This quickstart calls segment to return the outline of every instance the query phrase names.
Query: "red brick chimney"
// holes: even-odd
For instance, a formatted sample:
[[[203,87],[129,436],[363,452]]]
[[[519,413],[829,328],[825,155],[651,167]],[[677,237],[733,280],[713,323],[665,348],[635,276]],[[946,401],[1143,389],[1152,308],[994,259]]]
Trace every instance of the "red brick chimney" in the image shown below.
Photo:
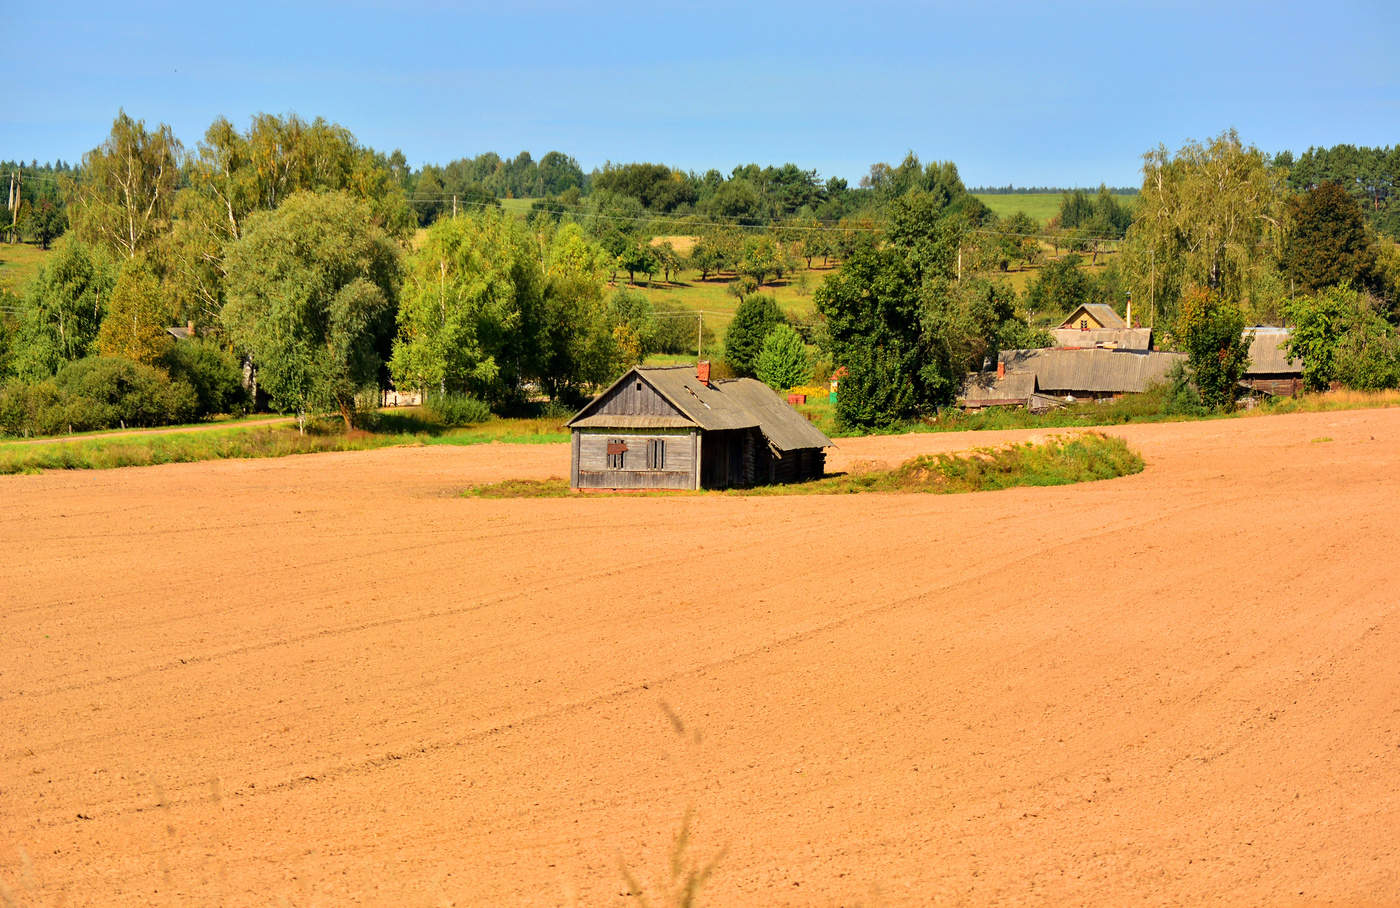
[[[998,359],[997,370],[997,378],[1005,378],[1005,362]]]
[[[710,382],[710,367],[711,365],[709,361],[699,361],[697,365],[697,379],[702,383],[708,386]]]

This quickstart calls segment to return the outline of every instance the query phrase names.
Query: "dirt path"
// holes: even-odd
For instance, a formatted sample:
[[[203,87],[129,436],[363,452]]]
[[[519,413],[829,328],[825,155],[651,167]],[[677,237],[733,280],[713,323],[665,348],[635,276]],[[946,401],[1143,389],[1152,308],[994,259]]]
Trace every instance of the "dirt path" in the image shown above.
[[[0,479],[0,768],[0,881],[18,904],[626,905],[620,860],[655,891],[686,808],[694,806],[693,854],[727,853],[703,893],[705,905],[1156,904],[1400,901],[1400,571],[1400,409],[1116,428],[1146,456],[1147,472],[1106,483],[961,496],[711,497],[473,501],[451,494],[467,481],[566,474],[566,445],[413,448]],[[833,468],[989,443],[982,433],[842,440]]]

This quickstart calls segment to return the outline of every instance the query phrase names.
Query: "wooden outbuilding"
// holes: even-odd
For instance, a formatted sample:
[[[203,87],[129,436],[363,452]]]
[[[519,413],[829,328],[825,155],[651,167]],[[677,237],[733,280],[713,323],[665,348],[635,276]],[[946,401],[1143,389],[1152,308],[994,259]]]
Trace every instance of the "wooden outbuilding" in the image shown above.
[[[1031,373],[1034,377],[1034,390],[1037,394],[1064,401],[1116,399],[1126,394],[1144,392],[1153,385],[1165,382],[1172,366],[1187,359],[1184,354],[1140,350],[1093,348],[1044,348],[1001,351],[997,367],[1006,374]]]
[[[572,434],[571,487],[578,489],[684,489],[745,487],[818,478],[824,474],[825,449],[833,443],[770,388],[754,379],[710,380],[708,362],[698,366],[632,368],[579,412],[568,424]]]
[[[1286,350],[1290,335],[1289,328],[1262,326],[1249,329],[1245,332],[1247,337],[1251,335],[1249,356],[1250,363],[1240,383],[1254,391],[1276,396],[1295,396],[1301,391],[1303,369],[1301,360],[1289,358]]]

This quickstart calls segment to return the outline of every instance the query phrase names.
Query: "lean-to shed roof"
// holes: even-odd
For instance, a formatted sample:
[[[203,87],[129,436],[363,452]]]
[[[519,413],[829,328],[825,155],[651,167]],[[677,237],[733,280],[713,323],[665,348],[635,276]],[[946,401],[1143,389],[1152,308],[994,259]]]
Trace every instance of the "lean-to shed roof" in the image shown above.
[[[567,425],[571,428],[630,428],[696,426],[707,431],[758,428],[773,445],[781,450],[827,447],[833,443],[770,388],[754,379],[717,380],[707,384],[700,382],[692,366],[633,368],[581,411]],[[647,383],[680,412],[681,416],[624,415],[593,412],[598,402],[607,396],[610,390],[631,379],[634,375]]]
[[[1036,375],[1029,371],[1014,371],[999,377],[993,372],[974,372],[967,375],[960,396],[964,401],[974,404],[986,401],[1004,401],[1013,400],[1028,401],[1036,389]]]
[[[999,357],[1009,371],[1029,371],[1035,374],[1037,387],[1040,391],[1050,393],[1093,392],[1100,393],[1138,393],[1164,380],[1173,364],[1186,359],[1183,354],[1127,350],[1047,348],[1003,351]]]
[[[1246,373],[1246,377],[1264,374],[1281,374],[1302,375],[1302,364],[1300,360],[1288,358],[1285,348],[1290,336],[1289,329],[1280,327],[1256,327],[1247,329],[1246,333],[1253,332],[1249,353],[1251,362]]]

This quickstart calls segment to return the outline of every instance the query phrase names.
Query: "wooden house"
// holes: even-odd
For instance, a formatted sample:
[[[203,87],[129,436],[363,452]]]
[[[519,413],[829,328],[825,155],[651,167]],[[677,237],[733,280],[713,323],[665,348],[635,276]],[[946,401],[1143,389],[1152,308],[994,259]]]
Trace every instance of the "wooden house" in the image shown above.
[[[579,412],[568,424],[572,434],[571,487],[578,489],[687,489],[744,487],[771,483],[799,481],[823,476],[829,439],[767,386],[753,379],[710,380],[708,362],[698,366],[632,368]]]
[[[1286,348],[1290,335],[1288,328],[1278,327],[1255,327],[1246,331],[1246,336],[1253,335],[1250,344],[1250,363],[1240,383],[1257,392],[1278,396],[1295,396],[1300,392],[1302,385],[1302,364],[1300,360],[1288,358]]]
[[[1152,346],[1152,329],[1132,327],[1107,304],[1086,304],[1080,306],[1058,327],[1051,331],[1056,347],[1077,348],[1101,348],[1139,350],[1150,350]]]

